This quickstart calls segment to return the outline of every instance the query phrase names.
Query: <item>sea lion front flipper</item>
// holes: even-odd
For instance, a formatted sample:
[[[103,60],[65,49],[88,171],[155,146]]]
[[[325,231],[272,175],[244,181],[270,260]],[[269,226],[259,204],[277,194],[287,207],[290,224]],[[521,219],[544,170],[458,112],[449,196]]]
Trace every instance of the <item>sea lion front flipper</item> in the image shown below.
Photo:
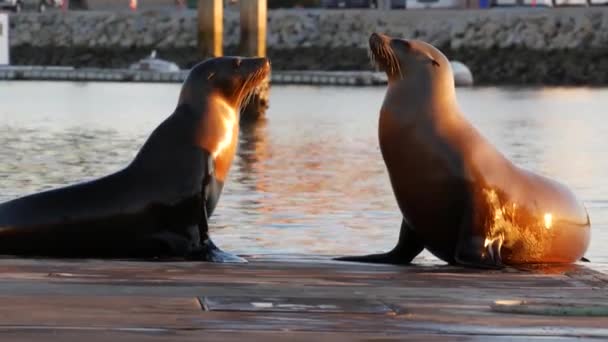
[[[247,260],[238,256],[225,252],[220,249],[214,244],[209,235],[207,204],[206,202],[209,195],[210,184],[213,178],[214,172],[214,161],[210,154],[207,163],[207,173],[203,182],[202,194],[203,198],[202,208],[203,214],[198,226],[200,241],[200,247],[192,254],[192,258],[197,260],[221,263],[246,263]]]
[[[398,243],[392,251],[385,253],[360,256],[349,256],[336,258],[333,260],[344,261],[391,264],[404,265],[410,264],[413,259],[424,249],[424,244],[416,234],[410,224],[404,219],[402,223]]]
[[[209,232],[206,206],[203,204],[203,211],[204,217],[199,224],[200,246],[191,254],[190,258],[195,260],[222,263],[247,263],[247,260],[238,256],[221,250],[215,245],[209,236],[208,232]]]
[[[198,254],[200,259],[204,261],[219,263],[247,263],[247,260],[236,255],[223,251],[216,246],[210,238],[208,238],[202,242],[202,248]]]

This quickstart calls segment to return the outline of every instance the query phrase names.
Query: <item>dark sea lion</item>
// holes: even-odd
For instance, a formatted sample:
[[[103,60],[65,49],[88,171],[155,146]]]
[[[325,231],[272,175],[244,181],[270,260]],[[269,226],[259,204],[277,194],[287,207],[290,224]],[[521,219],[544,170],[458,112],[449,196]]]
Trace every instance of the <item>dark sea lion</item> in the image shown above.
[[[449,61],[439,50],[424,42],[396,39],[374,33],[370,38],[371,53],[379,68],[386,72],[389,82],[379,119],[379,143],[397,201],[404,218],[397,246],[389,253],[355,257],[344,257],[339,260],[400,264],[407,264],[425,248],[447,263],[486,268],[500,268],[505,264],[548,263],[570,263],[581,259],[588,246],[590,238],[590,222],[586,209],[570,190],[560,183],[517,167],[506,158],[469,123],[460,111],[455,94],[454,81]]]
[[[224,57],[209,59],[193,67],[183,85],[175,111],[154,130],[134,159],[125,169],[99,179],[18,198],[0,205],[0,254],[31,256],[130,258],[174,257],[219,262],[236,262],[245,260],[219,250],[209,238],[208,219],[215,209],[237,146],[239,130],[239,111],[255,88],[269,74],[270,66],[266,58]]]

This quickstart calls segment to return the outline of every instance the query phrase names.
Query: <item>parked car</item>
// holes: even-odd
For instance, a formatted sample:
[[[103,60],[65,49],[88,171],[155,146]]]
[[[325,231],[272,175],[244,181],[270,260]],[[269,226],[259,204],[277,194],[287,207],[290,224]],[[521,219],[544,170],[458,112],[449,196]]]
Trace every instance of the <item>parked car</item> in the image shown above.
[[[371,0],[321,0],[321,7],[326,8],[375,8],[375,1]]]
[[[407,0],[390,0],[392,10],[393,9],[404,9],[407,7],[406,2],[407,4]]]
[[[492,0],[492,6],[498,6],[496,7],[505,6],[520,6],[543,7],[552,7],[553,5],[552,0]]]
[[[553,0],[553,6],[586,6],[590,5],[590,1],[588,0]]]
[[[40,12],[43,12],[50,8],[59,8],[62,6],[63,0],[0,0],[0,8],[9,9],[13,10],[15,12],[20,12],[25,9],[34,9]]]
[[[269,9],[284,8],[310,8],[321,7],[320,0],[267,0],[267,5]],[[230,2],[237,1],[235,0],[230,0]]]
[[[410,0],[406,0],[406,5],[407,9],[417,9],[438,8],[466,8],[466,0]]]
[[[604,1],[604,3],[608,3],[608,0],[493,0],[493,6],[514,6],[537,7],[546,7],[585,6],[592,5],[594,1],[599,2]]]

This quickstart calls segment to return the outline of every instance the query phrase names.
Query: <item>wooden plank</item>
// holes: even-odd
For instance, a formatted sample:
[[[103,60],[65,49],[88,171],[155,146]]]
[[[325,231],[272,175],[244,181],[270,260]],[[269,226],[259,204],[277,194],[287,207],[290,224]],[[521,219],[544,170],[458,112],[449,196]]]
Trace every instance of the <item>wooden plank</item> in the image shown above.
[[[91,339],[102,336],[131,341],[147,338],[183,337],[186,341],[207,337],[269,340],[330,338],[334,340],[380,339],[418,336],[420,340],[441,338],[470,340],[506,337],[518,339],[563,338],[608,338],[608,317],[534,315],[499,312],[492,307],[495,301],[517,299],[547,305],[554,303],[583,306],[604,303],[608,297],[608,283],[604,273],[578,265],[560,266],[542,266],[496,271],[481,271],[424,262],[410,267],[335,262],[326,257],[280,256],[249,256],[250,264],[238,265],[172,261],[163,262],[30,259],[0,258],[0,340],[24,340],[37,334],[46,338],[53,332],[50,340]],[[202,297],[206,311],[200,306]]]
[[[268,297],[210,296],[200,298],[201,304],[206,311],[232,311],[255,312],[277,312],[326,313],[356,313],[385,314],[392,313],[391,309],[381,302],[373,300],[357,299],[315,298],[281,297]]]
[[[179,330],[153,330],[145,331],[115,330],[105,329],[101,330],[91,329],[32,329],[15,327],[17,328],[4,330],[0,327],[0,339],[4,342],[30,342],[34,341],[55,342],[105,342],[109,341],[118,342],[127,342],[144,341],[155,342],[178,341],[189,342],[212,341],[227,342],[260,341],[264,342],[271,341],[303,342],[318,341],[346,342],[361,341],[381,341],[385,342],[398,341],[466,341],[517,341],[547,341],[546,337],[532,336],[522,336],[503,338],[499,336],[489,335],[474,336],[463,334],[459,335],[451,334],[418,333],[412,334],[386,334],[381,332],[368,334],[292,332],[288,331],[274,332],[218,332],[194,330],[183,331]],[[560,338],[552,338],[551,341],[563,341],[568,339]]]

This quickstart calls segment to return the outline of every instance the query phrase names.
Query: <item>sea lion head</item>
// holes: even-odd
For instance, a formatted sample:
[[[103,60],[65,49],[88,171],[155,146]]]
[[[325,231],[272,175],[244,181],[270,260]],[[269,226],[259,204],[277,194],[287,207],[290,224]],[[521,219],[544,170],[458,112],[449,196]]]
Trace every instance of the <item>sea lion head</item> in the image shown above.
[[[398,38],[394,38],[378,33],[374,33],[369,37],[370,55],[372,60],[380,70],[386,72],[390,83],[397,83],[402,82],[415,83],[420,86],[431,85],[434,87],[443,84],[441,88],[454,90],[454,80],[450,62],[444,54],[433,46],[425,42],[417,40],[407,40]]]
[[[247,101],[253,92],[268,75],[270,71],[270,64],[268,58],[218,57],[208,59],[194,66],[191,70],[183,84],[178,104],[179,105],[186,103],[196,108],[201,106],[207,97],[211,95],[215,96],[219,96],[228,104],[234,108],[238,109],[245,105]]]

